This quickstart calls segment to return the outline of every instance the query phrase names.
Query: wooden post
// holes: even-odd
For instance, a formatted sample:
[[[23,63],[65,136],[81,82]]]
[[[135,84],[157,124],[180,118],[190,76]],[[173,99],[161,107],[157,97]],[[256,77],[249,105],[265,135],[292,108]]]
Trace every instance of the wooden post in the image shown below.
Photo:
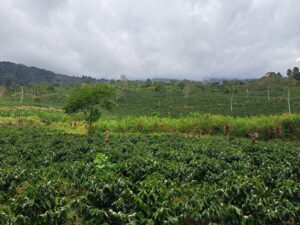
[[[280,138],[280,126],[278,125],[276,125],[274,129],[275,130],[275,134],[276,138]]]
[[[252,145],[255,145],[257,142],[257,138],[259,137],[258,133],[254,132],[255,133],[249,133],[249,137],[250,136],[252,141]]]
[[[109,145],[110,141],[110,130],[111,129],[107,128],[106,131],[105,144],[108,145]]]
[[[227,142],[229,142],[231,128],[229,123],[226,123],[224,126],[224,132],[226,136]]]

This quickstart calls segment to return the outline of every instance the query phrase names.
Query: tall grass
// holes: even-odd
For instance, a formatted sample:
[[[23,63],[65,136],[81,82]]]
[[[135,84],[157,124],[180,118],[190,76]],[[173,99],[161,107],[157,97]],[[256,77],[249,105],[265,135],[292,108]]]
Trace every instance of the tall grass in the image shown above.
[[[243,117],[239,117],[224,115],[193,113],[187,116],[183,116],[178,118],[153,116],[127,116],[119,119],[110,117],[101,118],[95,125],[95,129],[101,131],[109,129],[113,132],[168,133],[180,133],[194,135],[219,135],[228,134],[232,137],[247,137],[256,132],[260,138],[265,140],[279,138],[300,139],[300,114],[266,115]],[[0,123],[29,124],[44,124],[68,132],[76,131],[76,133],[85,133],[85,126],[82,120],[82,115],[78,114],[71,116],[67,115],[61,110],[48,108],[32,107],[0,107]],[[69,126],[73,121],[77,121],[77,127]],[[227,130],[223,130],[225,125]]]
[[[286,138],[300,138],[300,115],[296,114],[288,115],[289,114],[267,116],[235,117],[222,115],[200,114],[193,114],[187,117],[176,118],[149,116],[133,117],[129,116],[121,119],[111,119],[99,120],[96,124],[96,128],[103,131],[109,129],[114,132],[136,132],[149,133],[156,132],[175,133],[173,132],[200,135],[213,135],[215,134],[220,135],[224,134],[224,128],[225,124],[228,124],[230,128],[229,132],[231,136],[237,136],[246,137],[253,133],[257,133],[261,139]]]

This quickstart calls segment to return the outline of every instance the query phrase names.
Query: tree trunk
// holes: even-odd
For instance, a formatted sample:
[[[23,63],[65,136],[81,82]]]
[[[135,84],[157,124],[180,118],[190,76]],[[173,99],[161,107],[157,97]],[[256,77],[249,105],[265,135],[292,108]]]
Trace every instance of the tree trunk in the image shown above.
[[[288,97],[287,95],[288,108],[289,114],[291,114],[290,101],[290,92],[288,87]]]
[[[172,87],[169,87],[168,94],[168,98],[167,100],[170,104],[171,100],[172,92]]]
[[[233,111],[233,94],[232,92],[230,104],[230,109],[232,113]]]
[[[24,92],[24,88],[22,86],[21,88],[21,104],[23,102]]]

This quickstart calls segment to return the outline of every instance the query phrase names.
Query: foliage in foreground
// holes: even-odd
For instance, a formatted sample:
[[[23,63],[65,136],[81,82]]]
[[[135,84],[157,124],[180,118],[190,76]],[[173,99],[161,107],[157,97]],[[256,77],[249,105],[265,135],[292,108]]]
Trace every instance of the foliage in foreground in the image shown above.
[[[296,224],[300,219],[300,142],[263,141],[255,146],[250,145],[248,140],[238,139],[228,143],[222,138],[215,137],[205,138],[186,138],[174,135],[112,135],[109,145],[104,146],[104,137],[69,135],[45,128],[0,126],[0,224],[180,224]]]

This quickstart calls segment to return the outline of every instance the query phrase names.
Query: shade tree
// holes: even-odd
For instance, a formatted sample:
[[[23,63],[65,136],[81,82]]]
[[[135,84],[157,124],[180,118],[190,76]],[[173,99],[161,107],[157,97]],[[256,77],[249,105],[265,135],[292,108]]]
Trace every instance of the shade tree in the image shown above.
[[[103,84],[87,84],[83,85],[75,90],[70,96],[66,105],[65,108],[66,113],[70,114],[79,112],[83,112],[85,119],[89,126],[89,132],[92,127],[93,123],[97,121],[100,117],[102,112],[105,110],[110,110],[117,104],[112,100],[115,94],[114,89],[110,86]]]

